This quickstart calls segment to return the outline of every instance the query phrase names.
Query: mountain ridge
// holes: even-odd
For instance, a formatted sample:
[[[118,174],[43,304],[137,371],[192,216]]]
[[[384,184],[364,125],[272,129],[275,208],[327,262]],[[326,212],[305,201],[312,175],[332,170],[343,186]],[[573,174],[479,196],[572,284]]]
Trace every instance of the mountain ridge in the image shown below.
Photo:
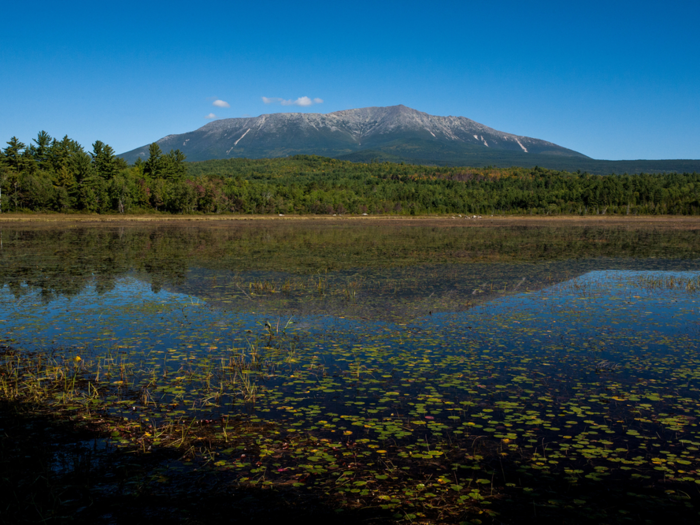
[[[435,116],[400,105],[384,107],[371,107],[345,110],[329,113],[275,113],[245,118],[219,119],[190,132],[168,135],[156,141],[163,150],[179,149],[192,161],[241,157],[257,158],[278,157],[299,154],[314,154],[332,157],[343,157],[369,150],[386,151],[403,158],[430,158],[433,151],[443,151],[443,156],[470,159],[503,157],[525,158],[529,155],[589,159],[585,155],[544,140],[499,131],[462,116]],[[148,157],[148,144],[119,155],[130,162]]]

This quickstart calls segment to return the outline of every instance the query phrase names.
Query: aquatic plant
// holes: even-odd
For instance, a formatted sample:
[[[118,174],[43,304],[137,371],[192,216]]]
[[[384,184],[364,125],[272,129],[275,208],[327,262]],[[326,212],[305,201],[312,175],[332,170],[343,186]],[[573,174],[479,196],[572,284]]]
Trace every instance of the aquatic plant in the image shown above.
[[[165,285],[158,293],[135,278],[114,280],[112,288],[98,292],[95,285],[65,301],[59,293],[44,302],[40,289],[3,290],[2,335],[8,348],[0,355],[0,403],[13,403],[13,410],[37,411],[100,429],[108,446],[142,459],[167,453],[184,470],[210,475],[241,490],[272,488],[321,497],[330,507],[344,509],[376,508],[398,522],[505,522],[523,519],[609,522],[642,521],[664,515],[697,517],[700,462],[698,333],[694,261],[616,261],[596,260],[562,264],[483,264],[381,268],[370,271],[250,274],[205,269],[188,272],[187,283]],[[144,491],[165,491],[174,466],[160,465],[140,483]],[[251,296],[250,282],[268,282],[284,292]],[[313,314],[299,319],[270,313],[305,309]],[[355,285],[362,293],[351,300],[348,293]],[[207,292],[206,301],[194,300],[195,292]],[[602,271],[607,266],[623,267],[622,271]],[[470,309],[452,307],[472,301]],[[317,315],[330,307],[334,315]]]

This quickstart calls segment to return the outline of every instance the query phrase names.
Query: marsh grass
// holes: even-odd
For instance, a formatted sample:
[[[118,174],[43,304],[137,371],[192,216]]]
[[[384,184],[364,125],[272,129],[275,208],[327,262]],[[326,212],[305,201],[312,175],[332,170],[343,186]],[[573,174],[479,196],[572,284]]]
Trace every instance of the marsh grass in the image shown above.
[[[694,276],[690,277],[682,276],[657,276],[643,275],[641,276],[635,276],[633,280],[633,284],[638,287],[643,289],[652,291],[657,290],[680,290],[688,292],[696,292],[700,291],[700,276]]]
[[[219,355],[172,363],[169,370],[152,360],[153,368],[137,354],[114,352],[99,356],[57,350],[47,355],[7,349],[0,361],[3,402],[93,427],[115,451],[148,458],[166,451],[191,467],[176,475],[155,469],[141,489],[160,493],[168,484],[166,478],[186,479],[193,467],[223,478],[237,490],[297,491],[300,498],[313,494],[321,498],[315,505],[336,507],[348,512],[372,509],[385,514],[381,519],[410,523],[510,523],[524,513],[544,523],[559,523],[563,515],[571,522],[615,522],[618,508],[636,517],[642,507],[645,518],[673,514],[679,523],[694,513],[698,498],[680,481],[681,475],[663,465],[663,476],[650,474],[649,461],[609,445],[591,447],[599,430],[571,432],[578,450],[529,431],[523,424],[547,425],[543,407],[538,413],[518,388],[491,385],[492,393],[478,390],[486,385],[462,385],[461,374],[438,374],[443,364],[426,352],[402,354],[400,361],[379,349],[354,347],[337,355],[348,363],[344,377],[328,373],[320,357],[301,348],[290,330],[293,324],[281,320],[262,322],[245,346],[224,348]],[[346,402],[361,405],[356,415],[338,417],[337,409],[312,404],[317,395],[333,396],[333,391],[361,392],[372,385],[385,385],[380,403],[396,413],[375,417],[361,394],[352,394]],[[412,382],[430,381],[437,373],[442,388],[465,387],[470,395],[453,400],[435,389],[413,391]],[[615,412],[624,428],[636,435],[635,417],[654,419],[647,404],[630,412]],[[629,462],[641,476],[636,484],[601,460],[611,455],[614,460]],[[380,363],[388,360],[413,371],[397,384]],[[271,395],[280,381],[298,385],[297,398]],[[615,374],[619,367],[601,359],[591,366],[599,374]],[[609,395],[602,401],[622,404],[635,393]],[[450,419],[439,416],[443,412],[467,423],[450,431]],[[545,378],[528,386],[543,393],[551,388]],[[78,473],[86,459],[79,455],[67,459]],[[666,417],[668,425],[680,431],[686,420]],[[402,345],[412,337],[409,331],[393,336]],[[674,492],[659,501],[659,485]],[[412,403],[402,404],[400,393],[411,394]],[[569,457],[582,450],[587,463]],[[678,460],[690,463],[694,460],[685,451]],[[478,364],[489,374],[489,359]],[[551,484],[566,482],[560,490],[552,491]],[[274,412],[288,413],[291,417],[281,417]],[[608,429],[596,422],[595,429]]]
[[[243,468],[250,472],[238,480],[241,487],[284,488],[323,490],[329,500],[349,511],[370,507],[369,500],[376,500],[378,512],[398,510],[403,492],[415,482],[411,476],[406,477],[399,467],[379,456],[379,463],[367,463],[362,459],[374,447],[367,438],[342,442],[319,438],[302,431],[286,431],[279,423],[254,416],[226,416],[213,420],[206,417],[211,404],[218,405],[225,397],[229,403],[238,401],[253,406],[266,380],[283,372],[290,381],[301,371],[296,364],[298,351],[286,334],[287,324],[265,324],[263,334],[245,349],[228,349],[228,359],[198,363],[169,374],[152,373],[140,386],[136,379],[141,365],[125,356],[104,356],[94,359],[56,351],[51,357],[7,349],[0,360],[2,402],[25,407],[29,412],[50,414],[55,418],[80,422],[106,437],[115,450],[148,455],[160,450],[176,451],[183,460],[194,461],[224,471]],[[306,377],[321,379],[326,375],[323,367],[313,356],[304,367]],[[412,521],[424,514],[399,511],[393,519]],[[482,503],[487,496],[473,488],[467,501]],[[358,379],[372,371],[358,362],[352,373]],[[392,481],[376,487],[371,485],[383,480]],[[450,448],[447,442],[433,446]],[[78,456],[66,460],[81,462]],[[431,460],[438,456],[427,454]]]

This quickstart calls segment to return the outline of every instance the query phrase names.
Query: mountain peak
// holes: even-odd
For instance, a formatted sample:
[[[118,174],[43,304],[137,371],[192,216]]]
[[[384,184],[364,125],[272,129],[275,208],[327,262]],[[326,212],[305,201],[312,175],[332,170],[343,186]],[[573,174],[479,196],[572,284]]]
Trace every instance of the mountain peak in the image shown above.
[[[395,106],[358,108],[326,113],[278,113],[261,115],[257,117],[224,119],[213,121],[192,132],[164,137],[158,141],[163,150],[179,149],[191,160],[239,157],[261,158],[303,154],[315,154],[333,157],[340,157],[368,151],[390,152],[404,157],[408,154],[421,159],[435,159],[436,155],[458,157],[500,157],[506,156],[551,155],[586,158],[581,154],[545,141],[498,131],[464,117],[446,117],[434,116],[400,104]],[[121,155],[129,162],[148,156],[148,145]]]

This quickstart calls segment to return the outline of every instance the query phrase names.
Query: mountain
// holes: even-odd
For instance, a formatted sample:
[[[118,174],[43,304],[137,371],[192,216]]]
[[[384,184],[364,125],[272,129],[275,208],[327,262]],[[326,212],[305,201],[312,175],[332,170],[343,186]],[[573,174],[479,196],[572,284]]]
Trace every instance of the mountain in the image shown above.
[[[309,154],[363,161],[378,159],[383,160],[446,164],[529,164],[539,159],[589,159],[585,155],[543,140],[501,132],[464,117],[439,117],[399,105],[388,107],[373,107],[340,111],[326,114],[310,113],[282,113],[262,115],[254,118],[236,118],[216,120],[192,132],[167,136],[157,141],[163,151],[179,149],[192,161],[237,157],[262,158]],[[129,162],[148,157],[148,144],[120,155]]]
[[[399,105],[388,107],[373,107],[340,111],[326,114],[310,113],[283,113],[262,115],[254,118],[237,118],[216,120],[192,132],[167,136],[157,141],[164,152],[179,148],[190,162],[238,157],[257,158],[283,157],[300,154],[311,154],[358,162],[405,162],[414,164],[454,166],[539,167],[571,171],[581,170],[596,174],[623,173],[637,173],[700,172],[700,160],[685,159],[608,161],[592,159],[580,153],[543,140],[501,132],[464,117],[439,117]],[[119,155],[131,163],[140,158],[147,159],[149,145]]]

